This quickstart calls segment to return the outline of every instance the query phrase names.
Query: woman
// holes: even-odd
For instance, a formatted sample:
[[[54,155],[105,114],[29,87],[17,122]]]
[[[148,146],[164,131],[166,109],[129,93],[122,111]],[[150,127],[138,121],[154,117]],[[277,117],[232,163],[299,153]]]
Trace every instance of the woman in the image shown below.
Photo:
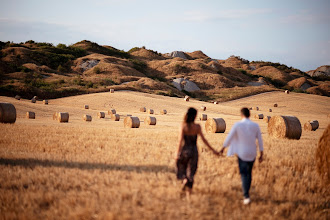
[[[214,154],[219,155],[219,153],[213,149],[205,138],[202,132],[200,125],[195,123],[195,119],[198,111],[194,108],[189,108],[185,116],[184,121],[180,127],[179,138],[178,150],[176,155],[177,163],[177,177],[179,180],[183,180],[183,190],[187,190],[189,194],[191,193],[194,181],[194,176],[197,170],[198,158],[198,151],[196,143],[197,141],[197,135],[200,135],[204,143],[212,150]]]

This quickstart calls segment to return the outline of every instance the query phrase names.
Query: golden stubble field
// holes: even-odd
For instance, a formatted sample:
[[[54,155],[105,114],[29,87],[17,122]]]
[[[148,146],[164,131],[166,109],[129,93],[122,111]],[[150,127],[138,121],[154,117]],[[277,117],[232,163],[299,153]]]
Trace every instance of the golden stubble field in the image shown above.
[[[92,94],[49,100],[49,105],[43,105],[40,101],[34,104],[27,100],[18,101],[12,98],[0,97],[0,102],[12,102],[17,110],[18,117],[15,124],[0,124],[0,219],[330,219],[330,190],[322,184],[315,168],[315,152],[319,138],[330,121],[327,116],[330,111],[330,98],[304,94],[286,94],[278,92],[267,93],[216,105],[193,100],[185,103],[182,99],[125,91],[120,92]],[[199,141],[200,160],[193,193],[189,201],[180,195],[180,183],[176,180],[173,154],[177,146],[177,131],[186,110],[191,106],[198,108],[202,105],[206,105],[208,117],[222,117],[226,120],[227,128],[225,134],[205,134],[212,145],[219,150],[233,123],[240,119],[238,115],[239,109],[244,106],[258,106],[264,115],[296,115],[302,124],[311,119],[318,119],[321,127],[315,132],[303,132],[300,140],[285,140],[269,138],[267,132],[267,124],[262,120],[258,120],[262,130],[265,144],[265,161],[261,164],[256,162],[253,173],[253,181],[251,191],[252,204],[246,207],[241,204],[242,196],[241,185],[236,158],[216,157]],[[139,129],[128,129],[123,127],[123,116],[129,114],[139,117],[142,122]],[[157,120],[157,126],[146,126],[143,121],[147,114],[139,112],[141,106],[154,109]],[[108,114],[104,120],[96,117],[98,111],[108,111],[113,106],[121,116],[120,122],[111,121]],[[59,123],[52,120],[52,114],[56,111],[70,112],[70,123]],[[36,120],[31,120],[25,118],[26,111],[36,111]],[[94,117],[91,123],[82,120],[82,116],[87,113]],[[167,109],[169,115],[160,115],[160,109]],[[88,104],[91,109],[83,110],[83,104]],[[279,108],[271,107],[278,102]],[[267,112],[269,108],[273,109],[272,113]],[[204,128],[205,122],[200,122]]]

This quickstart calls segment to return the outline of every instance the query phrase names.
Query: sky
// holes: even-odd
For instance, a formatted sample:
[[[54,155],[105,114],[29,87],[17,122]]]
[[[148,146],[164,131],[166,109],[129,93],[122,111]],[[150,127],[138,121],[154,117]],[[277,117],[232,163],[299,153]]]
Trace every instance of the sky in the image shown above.
[[[81,0],[0,0],[0,41],[24,42],[30,40],[41,42],[49,42],[54,44],[63,43],[69,45],[85,39],[104,45],[110,45],[126,51],[133,47],[142,46],[163,53],[179,50],[190,52],[197,50],[201,50],[207,55],[215,59],[225,59],[232,55],[236,55],[249,60],[260,60],[278,62],[306,71],[317,68],[322,65],[330,65],[330,0],[233,0],[229,1],[217,0],[178,0],[174,1],[142,0],[95,0],[91,1]]]

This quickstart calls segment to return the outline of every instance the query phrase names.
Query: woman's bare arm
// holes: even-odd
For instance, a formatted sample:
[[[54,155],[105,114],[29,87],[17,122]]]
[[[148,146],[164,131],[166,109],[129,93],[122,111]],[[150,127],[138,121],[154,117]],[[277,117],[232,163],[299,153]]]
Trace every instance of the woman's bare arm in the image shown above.
[[[213,149],[207,140],[206,139],[202,131],[201,126],[199,126],[198,131],[199,134],[205,144],[214,154],[219,155],[219,151],[218,153],[214,148]]]
[[[183,144],[182,145],[184,137],[183,130],[183,126],[181,126],[179,130],[179,135],[178,146],[177,151],[175,155],[176,159],[178,158],[182,148]]]

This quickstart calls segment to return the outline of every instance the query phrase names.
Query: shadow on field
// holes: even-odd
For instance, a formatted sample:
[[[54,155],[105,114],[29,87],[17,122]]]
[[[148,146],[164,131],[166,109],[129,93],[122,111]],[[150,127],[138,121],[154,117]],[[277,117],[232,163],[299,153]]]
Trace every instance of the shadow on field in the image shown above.
[[[123,165],[111,164],[97,163],[79,162],[61,161],[51,160],[29,159],[16,159],[0,158],[0,165],[21,166],[27,168],[33,168],[37,166],[46,167],[58,167],[71,169],[92,170],[98,169],[101,170],[107,170],[124,171],[140,173],[145,172],[155,173],[160,172],[168,172],[173,173],[175,169],[170,167],[161,165]]]

